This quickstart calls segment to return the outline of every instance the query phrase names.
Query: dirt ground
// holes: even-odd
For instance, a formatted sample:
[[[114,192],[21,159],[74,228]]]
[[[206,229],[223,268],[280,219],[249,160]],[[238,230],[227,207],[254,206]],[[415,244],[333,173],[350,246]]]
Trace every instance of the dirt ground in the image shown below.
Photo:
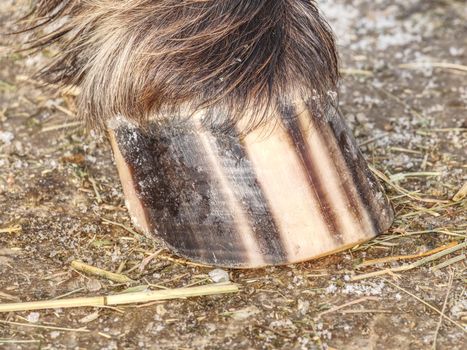
[[[379,172],[397,213],[396,221],[389,232],[368,243],[346,252],[298,265],[247,271],[229,270],[231,280],[240,285],[240,291],[235,294],[169,301],[138,307],[58,309],[0,314],[0,349],[405,349],[466,349],[467,310],[465,248],[461,249],[467,234],[466,200],[455,196],[467,180],[467,8],[464,1],[448,0],[329,0],[319,2],[338,36],[343,70],[340,104],[369,162]],[[138,268],[142,261],[160,248],[158,243],[133,233],[109,147],[104,140],[86,132],[74,118],[73,96],[49,91],[27,76],[51,54],[47,52],[36,58],[10,52],[3,35],[0,60],[0,303],[119,293],[130,287],[148,288],[153,290],[211,283],[208,273],[213,269],[189,265],[164,250],[142,269]],[[137,281],[129,286],[74,271],[69,264],[77,259],[109,271],[120,272]],[[1,0],[0,9],[1,30],[6,31],[19,1]],[[432,261],[406,258],[364,267],[358,265],[368,260],[427,252]],[[358,275],[407,265],[406,270],[355,280]],[[455,247],[453,253],[438,257],[430,251],[446,244]]]

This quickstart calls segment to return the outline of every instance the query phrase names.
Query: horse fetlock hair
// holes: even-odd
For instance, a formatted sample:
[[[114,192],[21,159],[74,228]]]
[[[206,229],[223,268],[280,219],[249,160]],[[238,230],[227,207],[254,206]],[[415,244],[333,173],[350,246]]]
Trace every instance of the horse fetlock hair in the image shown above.
[[[53,84],[76,85],[81,89],[78,98],[78,114],[94,127],[101,127],[112,117],[121,115],[142,126],[149,120],[191,115],[201,111],[208,123],[229,127],[242,123],[244,129],[248,130],[272,119],[280,107],[298,98],[315,104],[318,110],[327,104],[331,91],[335,91],[339,74],[335,42],[330,28],[319,12],[314,1],[308,0],[168,0],[35,0],[27,22],[28,30],[34,34],[34,41],[30,48],[41,48],[53,44],[58,45],[58,52],[52,61],[38,73],[43,79]],[[54,30],[43,31],[48,26]]]

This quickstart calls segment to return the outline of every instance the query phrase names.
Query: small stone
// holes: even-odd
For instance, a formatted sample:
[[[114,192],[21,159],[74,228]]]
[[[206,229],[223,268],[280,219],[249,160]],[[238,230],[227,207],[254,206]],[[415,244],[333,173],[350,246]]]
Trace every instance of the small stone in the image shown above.
[[[337,290],[337,289],[336,285],[331,283],[325,290],[327,294],[332,294],[336,292]]]
[[[89,291],[94,292],[99,291],[102,287],[101,283],[96,279],[90,279],[86,282],[86,286]]]
[[[228,282],[230,279],[229,280],[229,275],[227,271],[220,269],[215,269],[209,272],[209,276],[214,283],[224,282]]]
[[[163,315],[167,314],[167,310],[165,308],[163,304],[160,304],[156,306],[156,313],[161,316],[165,316]]]
[[[37,323],[39,321],[40,315],[38,312],[34,312],[30,313],[27,317],[27,321],[31,323]]]
[[[240,321],[248,319],[248,318],[257,314],[261,312],[260,311],[256,306],[248,306],[248,307],[241,309],[233,311],[230,316],[234,319]]]
[[[309,301],[299,299],[298,302],[298,311],[301,315],[305,315],[308,313],[310,306],[310,305]]]
[[[51,339],[53,339],[57,338],[60,334],[60,332],[58,331],[52,331],[50,334]]]
[[[87,323],[91,322],[95,320],[99,317],[99,312],[97,311],[94,312],[84,317],[79,320],[80,323]]]
[[[5,131],[4,132],[0,132],[0,141],[3,143],[7,145],[9,145],[14,138],[14,137],[13,133]]]

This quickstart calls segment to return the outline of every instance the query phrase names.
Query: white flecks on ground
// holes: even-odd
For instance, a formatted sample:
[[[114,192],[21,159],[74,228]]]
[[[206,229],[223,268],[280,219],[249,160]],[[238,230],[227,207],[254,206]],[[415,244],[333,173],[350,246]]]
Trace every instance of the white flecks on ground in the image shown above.
[[[431,18],[427,16],[409,16],[401,18],[400,13],[405,5],[403,1],[395,1],[389,6],[376,6],[372,13],[367,13],[363,17],[361,12],[357,8],[362,1],[352,1],[352,5],[335,1],[323,0],[318,3],[325,17],[329,22],[334,30],[338,39],[338,44],[344,46],[349,47],[353,50],[369,50],[374,49],[381,50],[385,50],[393,46],[403,46],[411,43],[423,41],[421,33],[428,35],[436,29],[436,22]]]
[[[335,293],[338,289],[336,285],[333,283],[331,283],[325,290],[325,291],[327,294],[331,294]]]
[[[363,283],[346,283],[341,287],[337,286],[335,283],[331,283],[324,291],[328,294],[333,294],[340,293],[349,295],[362,296],[378,296],[382,295],[385,285],[384,281],[374,282],[369,282]]]
[[[451,315],[456,319],[461,317],[467,315],[467,292],[464,292],[461,299],[452,306],[450,310]]]
[[[10,132],[6,131],[0,131],[0,142],[7,145],[11,144],[11,142],[14,138],[14,134]]]
[[[322,322],[318,322],[316,325],[317,335],[322,338],[327,340],[331,340],[332,338],[332,334],[329,330],[325,329],[323,324]]]
[[[345,4],[337,3],[335,1],[323,0],[319,2],[319,6],[324,16],[332,25],[331,25],[338,39],[338,45],[348,45],[351,41],[355,39],[355,34],[350,30],[356,18],[360,16],[358,9],[354,6]]]
[[[269,327],[275,329],[273,328],[278,328],[282,329],[286,328],[287,329],[295,329],[296,327],[289,318],[284,320],[280,320],[274,321],[270,323]]]
[[[299,314],[304,315],[306,315],[308,312],[310,308],[310,302],[305,300],[300,299],[299,298],[297,307]]]
[[[378,296],[382,295],[385,285],[386,284],[382,281],[378,282],[368,282],[365,284],[349,284],[351,283],[346,284],[342,290],[342,293],[345,294],[360,296],[360,295],[371,296]]]

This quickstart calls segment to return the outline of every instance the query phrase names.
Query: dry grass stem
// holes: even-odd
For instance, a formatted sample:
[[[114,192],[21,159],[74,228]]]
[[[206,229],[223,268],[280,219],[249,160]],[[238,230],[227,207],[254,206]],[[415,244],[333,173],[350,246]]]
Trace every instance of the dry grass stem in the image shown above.
[[[21,229],[22,229],[20,225],[15,225],[13,226],[0,229],[0,233],[6,233],[10,234],[12,233],[21,231]]]
[[[372,265],[385,263],[402,260],[414,259],[423,257],[431,255],[449,248],[456,246],[458,243],[454,241],[447,244],[439,247],[422,253],[410,255],[393,256],[385,257],[377,259],[368,260],[356,266],[357,269]]]
[[[318,318],[321,317],[326,314],[332,313],[349,306],[361,303],[362,302],[370,300],[373,301],[377,301],[380,299],[376,297],[365,296],[367,297],[360,298],[356,300],[334,307],[328,310],[326,310],[322,312],[317,315]]]
[[[107,334],[102,332],[98,332],[97,334],[103,337],[108,339],[112,339],[112,336],[111,336]]]
[[[438,309],[425,301],[412,293],[409,291],[390,281],[385,279],[382,279],[382,280],[400,290],[415,299],[420,302],[427,307],[432,310],[439,314],[441,317],[449,321],[459,328],[465,333],[467,333],[467,332],[464,326],[459,323],[443,313]]]
[[[423,153],[423,152],[410,149],[406,149],[401,147],[390,147],[389,149],[392,151],[396,152],[412,154],[422,155]]]
[[[53,326],[36,324],[26,323],[16,322],[12,321],[0,320],[0,323],[5,324],[18,326],[34,328],[38,328],[52,330],[64,331],[77,332],[82,332],[87,333],[91,331],[85,328],[69,328]],[[0,304],[0,307],[4,305]],[[0,308],[0,312],[2,312],[1,310]]]
[[[157,258],[159,259],[168,261],[176,263],[183,265],[186,265],[196,267],[211,267],[208,265],[197,263],[192,262],[184,259],[171,257],[169,256],[165,256],[159,255]]]
[[[126,273],[129,273],[137,269],[139,269],[140,272],[144,271],[145,268],[151,261],[152,260],[160,254],[164,249],[161,248],[147,257],[146,257],[142,260],[140,264],[136,264],[131,268],[126,271]]]
[[[0,291],[0,300],[6,300],[13,301],[17,301],[20,299],[17,297],[4,292]]]
[[[447,260],[431,268],[432,271],[436,271],[446,267],[454,264],[458,262],[465,261],[466,257],[465,253],[461,255],[457,256]]]
[[[434,337],[433,344],[433,350],[436,350],[437,344],[437,339],[443,320],[443,316],[444,316],[447,304],[452,287],[453,283],[453,275],[454,274],[450,273],[449,278],[448,287],[442,309],[440,318],[438,322]]]
[[[412,115],[420,120],[424,120],[425,118],[416,110],[410,105],[408,104],[397,96],[393,94],[386,89],[381,87],[379,87],[374,84],[373,83],[373,87],[392,99],[409,110]]]
[[[121,283],[130,283],[134,281],[125,275],[111,272],[89,265],[80,261],[76,261],[72,261],[71,266],[74,269],[81,272],[101,277],[105,278],[114,282]]]
[[[345,310],[339,311],[343,314],[355,314],[374,313],[387,313],[385,314],[394,313],[390,310],[378,309],[364,309],[358,310],[358,309],[356,310]]]
[[[30,340],[26,340],[6,339],[1,339],[0,337],[0,344],[24,344],[39,343],[42,341],[38,340],[33,340],[35,339]]]
[[[236,284],[228,283],[218,283],[209,285],[186,288],[170,289],[155,291],[147,291],[131,293],[124,293],[115,295],[91,297],[72,298],[68,299],[52,300],[18,303],[14,303],[0,304],[0,312],[28,311],[55,308],[90,307],[97,307],[113,305],[121,305],[137,303],[145,303],[153,301],[175,299],[200,296],[213,295],[238,292],[239,288]]]
[[[413,62],[415,63],[411,63],[403,64],[399,65],[399,68],[408,69],[432,68],[439,68],[451,70],[456,70],[464,72],[467,72],[467,67],[466,65],[456,64],[445,62]]]
[[[397,173],[390,176],[390,180],[394,182],[403,180],[407,178],[420,177],[435,177],[440,176],[443,174],[440,172],[409,172],[405,173]]]
[[[76,118],[76,117],[75,113],[74,113],[68,109],[56,103],[52,103],[52,106],[56,109],[68,116],[72,118]]]
[[[453,201],[457,202],[462,200],[467,197],[467,181],[459,190],[454,196],[452,199]]]
[[[79,121],[76,122],[64,123],[50,126],[42,128],[41,133],[52,131],[54,131],[69,128],[81,126],[83,126],[83,123]]]
[[[349,75],[362,76],[371,77],[374,75],[372,71],[359,69],[349,68],[344,68],[340,70],[341,73],[345,75]]]
[[[135,236],[136,238],[140,239],[142,236],[136,232],[134,230],[123,224],[113,221],[104,218],[102,219],[103,223],[109,224],[120,227],[124,229]]]
[[[450,202],[446,204],[436,205],[429,209],[425,208],[419,208],[417,207],[418,210],[413,212],[409,212],[409,213],[402,215],[399,216],[399,218],[404,218],[413,216],[417,215],[421,213],[429,213],[435,216],[439,216],[442,214],[436,213],[436,211],[444,209],[455,206],[460,206],[466,203],[467,203],[467,201],[460,201],[458,202]]]
[[[56,300],[64,298],[73,294],[75,294],[85,290],[85,288],[83,287],[76,289],[52,298]]]
[[[88,176],[88,180],[91,182],[96,198],[96,199],[99,204],[103,202],[102,198],[99,192],[98,187],[96,182],[93,178],[89,177]]]
[[[351,280],[354,281],[360,280],[372,277],[380,276],[385,274],[392,273],[402,272],[414,269],[436,260],[444,256],[464,248],[467,247],[467,242],[463,242],[452,247],[445,249],[444,250],[419,260],[411,264],[401,266],[393,268],[380,270],[365,274],[356,275],[351,277]]]
[[[446,200],[442,200],[430,198],[424,198],[417,196],[414,195],[410,192],[398,185],[397,185],[390,180],[386,175],[377,169],[370,165],[369,166],[370,170],[379,178],[398,192],[404,194],[408,197],[414,200],[422,202],[431,203],[450,203],[450,201]]]

